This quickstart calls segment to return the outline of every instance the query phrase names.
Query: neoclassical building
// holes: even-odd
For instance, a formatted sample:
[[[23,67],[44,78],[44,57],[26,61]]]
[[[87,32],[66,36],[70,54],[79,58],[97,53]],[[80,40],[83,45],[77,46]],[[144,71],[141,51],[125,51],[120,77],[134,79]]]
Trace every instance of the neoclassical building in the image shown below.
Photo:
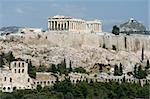
[[[82,32],[89,33],[93,33],[102,32],[102,22],[100,20],[86,21],[81,19],[77,19],[70,17],[65,16],[61,16],[57,15],[58,16],[49,17],[48,20],[48,31],[57,31],[62,32],[60,31],[73,32],[78,32],[78,33]]]

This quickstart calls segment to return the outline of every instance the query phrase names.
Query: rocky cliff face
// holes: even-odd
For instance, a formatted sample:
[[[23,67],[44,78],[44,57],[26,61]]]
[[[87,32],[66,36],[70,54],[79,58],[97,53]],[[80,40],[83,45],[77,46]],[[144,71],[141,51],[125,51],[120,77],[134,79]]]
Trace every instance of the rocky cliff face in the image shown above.
[[[60,33],[62,34],[56,33],[46,33],[39,36],[35,35],[27,35],[23,37],[19,38],[17,37],[18,40],[14,40],[10,41],[9,42],[8,37],[5,41],[3,40],[0,41],[0,51],[7,51],[11,50],[13,51],[15,56],[18,57],[25,59],[30,59],[34,62],[32,63],[36,66],[39,66],[39,64],[45,64],[46,66],[50,66],[50,64],[57,64],[61,62],[64,58],[67,60],[67,64],[69,64],[70,59],[72,61],[72,65],[73,67],[77,67],[81,66],[86,68],[87,69],[91,68],[95,63],[109,64],[113,66],[113,65],[122,63],[125,69],[128,70],[132,70],[135,64],[140,63],[141,63],[141,50],[143,46],[144,48],[144,56],[145,60],[149,59],[150,61],[150,38],[146,36],[130,36],[126,37],[126,42],[124,36],[103,35],[91,34],[84,34]],[[112,50],[112,45],[116,46],[116,50]],[[103,48],[103,44],[105,44],[105,48]],[[126,48],[125,45],[125,41],[126,43]]]

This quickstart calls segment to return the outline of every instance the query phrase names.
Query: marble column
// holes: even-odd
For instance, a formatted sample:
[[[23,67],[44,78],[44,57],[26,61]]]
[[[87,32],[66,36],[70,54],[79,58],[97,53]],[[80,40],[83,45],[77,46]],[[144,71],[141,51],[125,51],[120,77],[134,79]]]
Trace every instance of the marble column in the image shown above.
[[[62,22],[60,22],[60,30],[62,30]]]
[[[67,29],[66,28],[64,20],[63,23],[63,30]]]
[[[50,21],[48,21],[48,30],[50,30]]]
[[[69,24],[69,30],[72,30],[72,21],[70,21]]]
[[[57,30],[57,21],[55,21],[55,30]]]
[[[70,21],[68,21],[67,24],[67,29],[69,32],[70,25]]]
[[[65,21],[65,32],[67,29],[67,21]]]
[[[59,21],[57,21],[57,30],[59,30]]]
[[[52,21],[49,21],[49,27],[51,31],[52,29]]]
[[[54,30],[54,21],[51,21],[52,25],[52,30]]]
[[[54,32],[56,30],[55,27],[55,21],[53,21]]]

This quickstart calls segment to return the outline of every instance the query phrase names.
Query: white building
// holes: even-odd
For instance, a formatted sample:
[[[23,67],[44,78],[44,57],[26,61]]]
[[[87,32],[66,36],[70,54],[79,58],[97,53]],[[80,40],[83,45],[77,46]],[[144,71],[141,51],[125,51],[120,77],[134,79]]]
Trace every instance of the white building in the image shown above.
[[[24,33],[41,33],[42,31],[42,29],[40,28],[23,28],[19,29],[19,32]]]
[[[29,77],[28,72],[28,63],[27,63],[24,61],[14,61],[10,64],[10,68],[4,67],[5,68],[0,68],[0,90],[2,90],[2,92],[11,92],[16,89],[30,89],[34,88],[33,82],[32,78]]]
[[[29,76],[28,71],[28,63],[24,61],[20,60],[19,61],[15,61],[11,62],[10,67],[10,68],[6,66],[3,67],[5,68],[0,68],[0,91],[5,92],[12,92],[17,89],[17,90],[26,89],[34,89],[38,86],[36,85],[41,85],[42,87],[52,85],[55,83],[56,79],[56,77],[50,73],[41,73],[43,72],[39,73],[37,71],[36,76],[36,78],[34,79]]]
[[[56,15],[58,16],[50,17],[48,19],[48,31],[52,31],[67,32],[78,32],[78,33],[82,32],[89,33],[93,33],[102,32],[102,22],[100,20],[86,21],[81,19],[77,19],[70,17],[62,16]]]

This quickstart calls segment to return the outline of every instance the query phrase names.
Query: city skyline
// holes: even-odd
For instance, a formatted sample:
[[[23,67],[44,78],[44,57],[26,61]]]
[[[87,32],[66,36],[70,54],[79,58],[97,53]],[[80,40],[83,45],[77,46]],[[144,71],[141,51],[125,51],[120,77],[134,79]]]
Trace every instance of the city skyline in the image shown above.
[[[75,18],[79,18],[89,20],[97,19],[102,20],[103,24],[103,31],[111,31],[113,25],[117,24],[118,25],[128,20],[132,17],[139,21],[145,25],[148,30],[149,26],[150,20],[149,18],[150,14],[148,13],[150,8],[149,5],[149,0],[92,0],[81,0],[83,1],[75,0],[61,0],[63,1],[57,0],[21,0],[23,1],[16,0],[10,1],[12,0],[1,0],[0,3],[0,27],[7,26],[11,26],[32,27],[36,27],[40,28],[47,29],[47,21],[49,16],[61,15],[70,16]]]

